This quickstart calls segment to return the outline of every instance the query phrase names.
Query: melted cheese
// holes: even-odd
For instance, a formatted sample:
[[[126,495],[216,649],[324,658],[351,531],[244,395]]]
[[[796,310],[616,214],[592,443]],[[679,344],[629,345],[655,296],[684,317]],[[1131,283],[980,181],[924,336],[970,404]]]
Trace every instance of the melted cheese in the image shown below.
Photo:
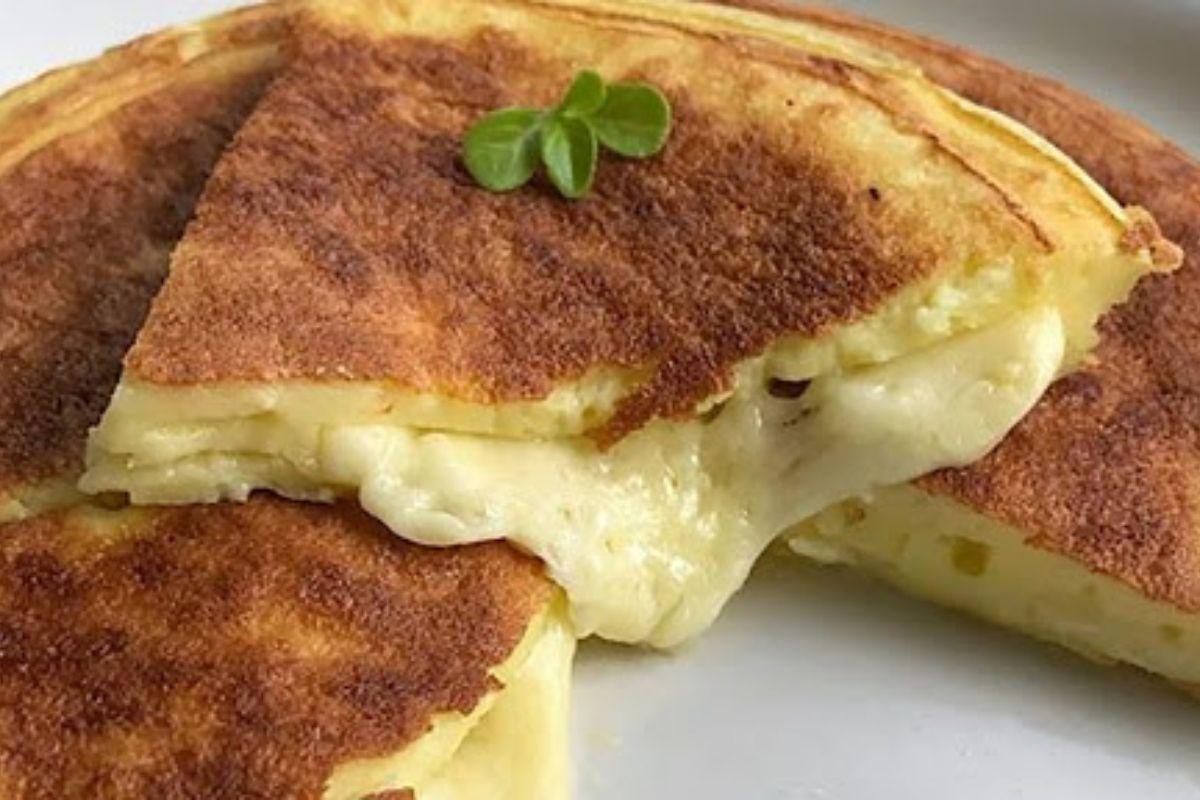
[[[575,640],[560,602],[534,623],[512,656],[493,673],[505,685],[479,703],[470,714],[447,714],[435,721],[428,733],[399,754],[340,765],[326,785],[324,800],[352,800],[393,789],[414,789],[418,800],[565,800],[569,793],[567,738],[570,676]]]
[[[908,485],[879,491],[869,502],[846,501],[797,527],[787,539],[794,551],[823,562],[852,564],[905,590],[1066,647],[1099,661],[1131,663],[1181,683],[1200,684],[1200,618],[1165,603],[1152,601],[1120,581],[1092,571],[1073,559],[1025,544],[1025,535],[1019,530],[989,518],[951,500],[930,495]]]
[[[1036,308],[879,365],[818,376],[799,400],[770,396],[764,359],[744,366],[735,391],[703,421],[654,424],[601,453],[584,437],[529,440],[420,429],[394,423],[382,412],[372,420],[352,386],[327,386],[324,403],[303,404],[288,386],[255,388],[253,398],[206,388],[210,402],[188,404],[188,421],[147,424],[146,420],[167,419],[180,402],[169,388],[124,385],[95,440],[92,467],[83,484],[86,491],[128,490],[136,503],[189,502],[244,498],[255,487],[269,487],[293,496],[318,499],[357,491],[363,507],[408,539],[434,546],[507,538],[540,557],[568,595],[577,632],[669,647],[703,630],[742,582],[759,553],[784,529],[832,504],[946,466],[971,462],[990,449],[1029,409],[1061,368],[1065,351],[1063,324],[1057,310]]]

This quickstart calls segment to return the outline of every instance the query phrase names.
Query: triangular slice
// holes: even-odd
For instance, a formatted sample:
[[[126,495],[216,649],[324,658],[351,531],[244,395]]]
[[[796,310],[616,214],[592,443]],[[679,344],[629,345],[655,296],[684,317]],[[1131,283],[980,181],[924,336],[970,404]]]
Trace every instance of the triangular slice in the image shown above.
[[[310,507],[262,498],[246,506],[113,511],[82,505],[50,512],[73,501],[87,427],[95,423],[128,344],[166,267],[166,258],[217,155],[273,73],[285,31],[281,6],[238,13],[143,39],[89,63],[58,72],[0,98],[0,485],[0,796],[7,798],[201,797],[218,800],[252,797],[359,798],[378,791],[425,800],[557,798],[565,794],[568,683],[573,643],[560,599],[536,562],[502,546],[437,551],[406,545],[354,507]]]
[[[793,543],[798,551],[823,559],[850,562],[914,592],[1060,644],[1097,659],[1130,663],[1194,688],[1200,681],[1200,550],[1197,525],[1200,498],[1200,298],[1200,164],[1143,125],[1055,83],[933,41],[840,14],[816,10],[804,14],[910,57],[945,85],[1029,124],[1067,151],[1124,201],[1145,204],[1185,251],[1185,265],[1176,274],[1140,284],[1128,302],[1105,317],[1094,362],[1058,383],[991,455],[969,468],[943,471],[912,485],[877,492],[868,502],[850,502],[819,517]]]
[[[354,506],[323,507],[261,497],[247,504],[105,511],[83,507],[5,526],[0,544],[0,794],[6,797],[86,797],[100,800],[142,797],[276,797],[356,800],[389,790],[415,790],[418,800],[562,798],[567,785],[567,702],[573,641],[562,606],[536,562],[501,543],[435,550],[405,543]]]
[[[221,161],[135,346],[113,404],[95,436],[86,490],[128,490],[137,502],[191,502],[244,497],[256,486],[310,499],[352,494],[395,531],[432,545],[507,537],[541,557],[568,592],[580,631],[668,646],[706,627],[774,535],[833,501],[981,456],[1026,412],[1053,377],[1080,360],[1093,341],[1092,322],[1146,271],[1174,266],[1176,254],[1143,211],[1124,211],[1051,146],[1025,129],[930,84],[906,63],[825,29],[697,3],[362,0],[313,4],[298,26],[294,57]],[[540,184],[499,196],[476,187],[458,161],[462,134],[486,110],[511,104],[546,106],[586,66],[611,79],[647,79],[670,95],[677,117],[666,151],[647,163],[604,158],[591,196],[569,203]]]

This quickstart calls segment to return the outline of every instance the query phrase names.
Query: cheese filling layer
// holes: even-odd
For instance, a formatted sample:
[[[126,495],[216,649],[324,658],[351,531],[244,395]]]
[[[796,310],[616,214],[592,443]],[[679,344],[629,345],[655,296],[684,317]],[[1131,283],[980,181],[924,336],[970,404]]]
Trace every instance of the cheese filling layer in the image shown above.
[[[577,632],[670,647],[702,631],[743,581],[757,556],[782,531],[834,503],[947,466],[966,464],[981,457],[1029,410],[1063,366],[1064,324],[1056,309],[1040,306],[876,366],[817,377],[794,399],[772,396],[764,359],[744,366],[732,394],[698,421],[655,423],[601,452],[587,438],[519,439],[413,428],[388,422],[385,407],[366,415],[352,385],[269,385],[244,388],[175,389],[124,383],[95,437],[84,491],[128,491],[136,503],[187,503],[245,498],[253,488],[270,488],[291,496],[317,499],[356,492],[363,507],[406,538],[431,546],[506,538],[545,560],[551,575],[568,593]],[[171,408],[187,407],[187,420],[172,419]]]
[[[1200,617],[1165,603],[1151,600],[1125,583],[1092,570],[1072,558],[1027,544],[1023,531],[975,512],[953,500],[928,494],[912,486],[895,486],[876,493],[868,502],[848,501],[825,511],[794,529],[786,539],[795,552],[822,562],[851,565],[921,597],[939,602],[1074,650],[1097,661],[1131,663],[1181,683],[1200,684]]]

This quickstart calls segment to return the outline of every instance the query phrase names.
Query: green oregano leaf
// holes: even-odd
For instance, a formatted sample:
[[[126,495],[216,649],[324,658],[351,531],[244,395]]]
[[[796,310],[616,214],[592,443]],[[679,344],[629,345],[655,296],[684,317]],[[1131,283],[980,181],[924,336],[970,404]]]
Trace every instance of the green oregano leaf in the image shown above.
[[[559,103],[550,109],[508,108],[487,114],[468,131],[463,143],[463,161],[476,182],[490,190],[500,192],[517,188],[530,180],[541,161],[549,178],[560,193],[569,198],[581,198],[590,188],[597,170],[598,148],[602,146],[625,157],[646,158],[661,151],[671,130],[671,109],[667,100],[657,88],[645,83],[618,83],[607,86],[599,74],[591,69],[578,72]]]
[[[539,157],[538,130],[544,115],[538,110],[522,108],[507,108],[485,115],[468,133],[463,144],[464,163],[475,180],[487,189],[498,192],[514,189],[528,182],[537,168]]]
[[[541,135],[541,155],[551,181],[563,196],[574,199],[581,197],[590,189],[595,173],[598,150],[597,138],[590,125],[577,117],[557,116],[548,121]]]
[[[583,70],[578,73],[555,112],[565,116],[586,117],[595,112],[603,105],[607,93],[605,85],[599,74],[592,70]]]
[[[624,156],[642,158],[657,154],[665,144],[671,128],[671,110],[666,98],[652,85],[635,83],[618,83],[610,86],[604,103],[590,119],[599,140],[606,147]]]

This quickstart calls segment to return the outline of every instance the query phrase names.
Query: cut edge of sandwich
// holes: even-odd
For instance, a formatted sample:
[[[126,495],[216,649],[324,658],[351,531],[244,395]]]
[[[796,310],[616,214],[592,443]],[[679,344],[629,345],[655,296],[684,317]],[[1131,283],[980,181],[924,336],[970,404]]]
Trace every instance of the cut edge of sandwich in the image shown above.
[[[565,601],[557,591],[547,605],[529,624],[523,637],[505,661],[491,672],[498,688],[480,700],[471,712],[442,714],[432,720],[426,733],[399,753],[340,764],[326,782],[323,800],[354,800],[390,791],[409,790],[416,800],[457,800],[461,798],[487,798],[497,800],[523,800],[534,797],[550,800],[566,800],[570,781],[569,730],[570,679],[576,639],[569,625]]]
[[[1188,263],[1180,275],[1138,287],[1130,305],[1115,309],[1105,322],[1098,362],[1069,379],[991,457],[962,471],[952,470],[845,502],[798,526],[784,539],[793,551],[820,562],[853,566],[907,592],[1062,647],[1103,665],[1129,665],[1162,677],[1195,696],[1200,675],[1200,618],[1196,614],[1194,438],[1186,333],[1194,314],[1200,169],[1192,157],[1137,120],[1055,82],[957,47],[834,10],[794,9],[768,0],[733,0],[830,22],[865,42],[875,42],[913,59],[937,79],[1026,119],[1094,169],[1116,193],[1151,207],[1167,232],[1185,246]]]

